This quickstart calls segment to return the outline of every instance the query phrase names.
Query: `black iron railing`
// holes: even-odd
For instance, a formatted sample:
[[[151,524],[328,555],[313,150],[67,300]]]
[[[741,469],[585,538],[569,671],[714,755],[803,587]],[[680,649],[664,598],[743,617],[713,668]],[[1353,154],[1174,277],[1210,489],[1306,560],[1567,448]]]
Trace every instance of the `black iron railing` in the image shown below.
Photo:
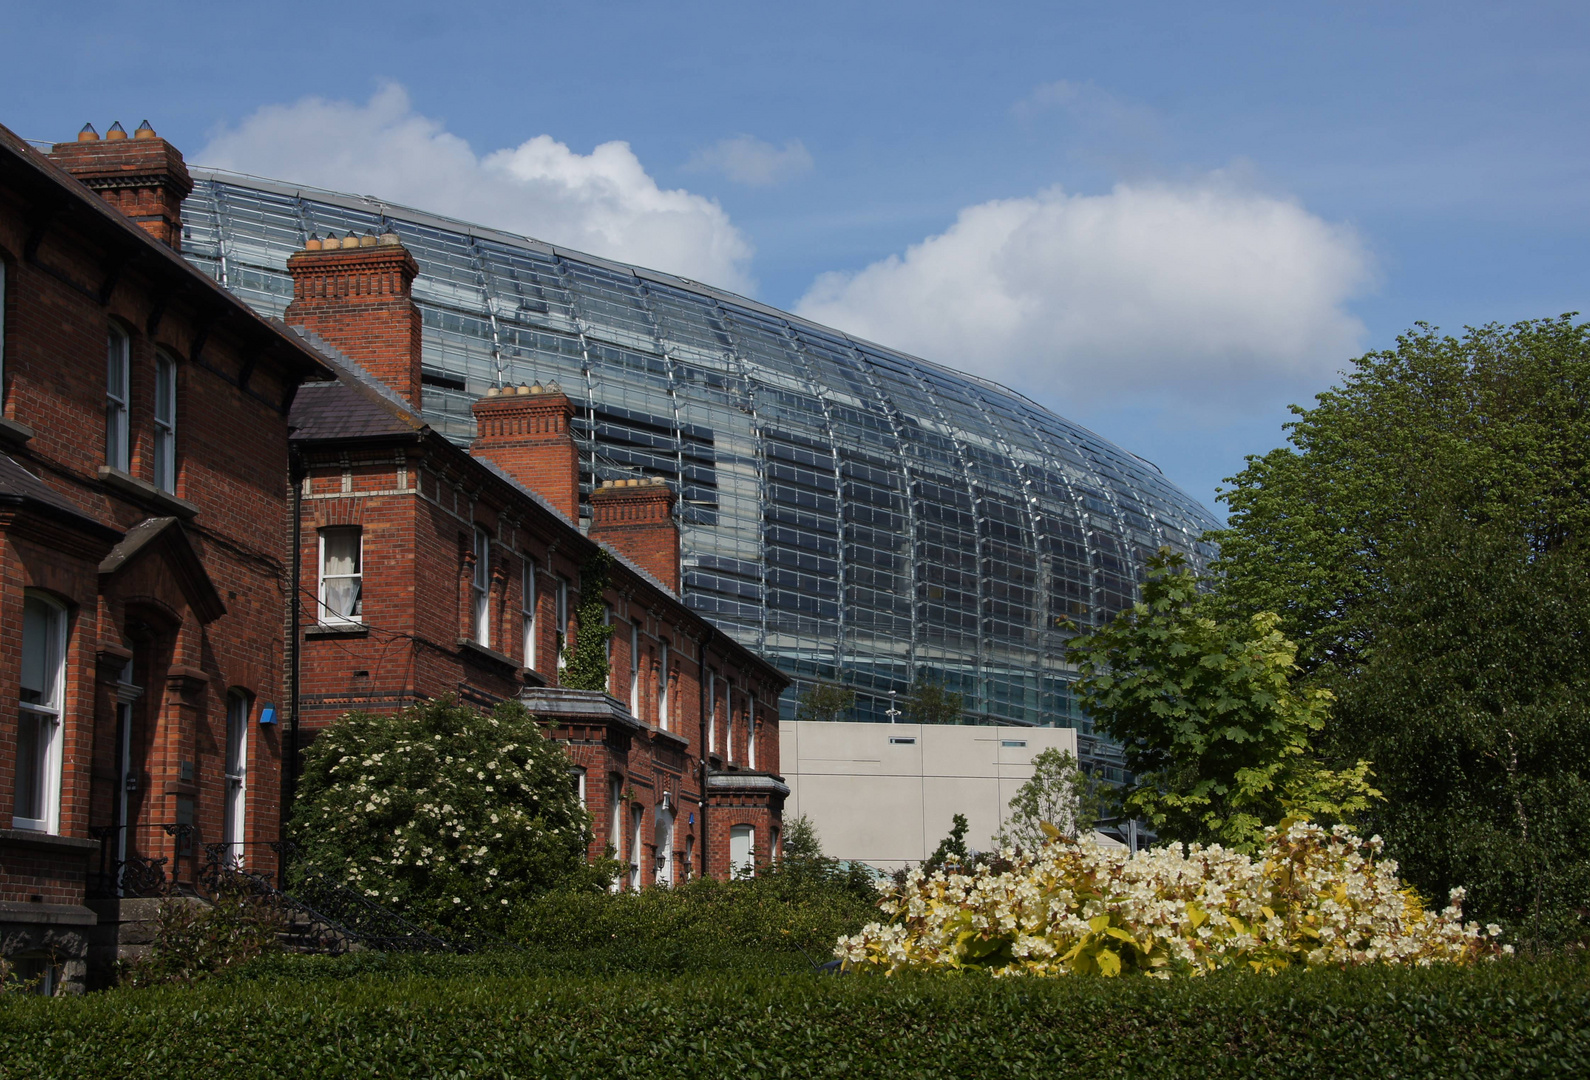
[[[177,869],[180,860],[191,856],[194,825],[186,823],[157,823],[141,825],[98,826],[89,828],[90,835],[101,843],[98,869],[89,875],[88,894],[94,897],[156,897],[193,892],[193,883],[181,881]],[[127,839],[125,856],[119,852],[124,833]],[[152,852],[166,848],[170,854],[157,857]],[[139,843],[139,833],[153,838]],[[160,840],[162,833],[170,842]]]
[[[198,880],[212,896],[229,888],[274,901],[285,911],[298,947],[337,953],[356,946],[384,951],[430,952],[462,952],[468,948],[452,944],[354,890],[315,873],[292,874],[292,891],[281,889],[265,874],[248,869],[239,849],[252,846],[222,843],[205,845],[206,861]],[[295,850],[290,842],[273,841],[267,844],[285,866]]]

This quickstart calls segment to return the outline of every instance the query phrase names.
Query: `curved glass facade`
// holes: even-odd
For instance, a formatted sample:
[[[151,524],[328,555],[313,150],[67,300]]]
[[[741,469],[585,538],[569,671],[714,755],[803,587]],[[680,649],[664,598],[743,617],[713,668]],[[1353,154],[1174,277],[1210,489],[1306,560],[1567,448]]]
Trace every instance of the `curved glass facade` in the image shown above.
[[[1164,544],[1202,563],[1213,553],[1198,537],[1217,521],[1149,463],[997,384],[916,359],[697,283],[367,199],[195,169],[196,188],[184,206],[184,253],[261,313],[280,316],[292,297],[285,261],[312,234],[396,231],[420,265],[413,296],[423,316],[424,413],[435,428],[463,444],[474,437],[470,403],[490,386],[556,380],[577,404],[582,481],[662,476],[679,491],[686,603],[797,678],[785,707],[808,679],[841,679],[858,693],[855,718],[884,720],[889,696],[924,674],[961,693],[973,718],[1002,723],[1078,726],[1087,758],[1110,770],[1112,755],[1073,706],[1063,648],[1072,626],[1094,626],[1132,601],[1145,557]]]

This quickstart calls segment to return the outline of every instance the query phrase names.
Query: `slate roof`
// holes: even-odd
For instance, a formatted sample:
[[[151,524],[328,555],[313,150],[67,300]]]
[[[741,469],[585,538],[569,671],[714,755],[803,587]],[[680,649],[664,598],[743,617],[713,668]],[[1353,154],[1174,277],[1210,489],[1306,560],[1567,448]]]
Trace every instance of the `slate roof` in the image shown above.
[[[120,537],[121,531],[101,522],[74,505],[22,465],[8,455],[0,453],[0,504],[31,505],[55,517],[71,519],[76,523],[90,526],[95,530],[111,536]]]
[[[300,339],[330,367],[337,376],[335,381],[302,384],[293,403],[289,421],[294,440],[351,440],[401,436],[414,437],[427,428],[427,424],[401,398],[379,381],[369,376],[362,367],[312,331],[271,320],[285,333]]]

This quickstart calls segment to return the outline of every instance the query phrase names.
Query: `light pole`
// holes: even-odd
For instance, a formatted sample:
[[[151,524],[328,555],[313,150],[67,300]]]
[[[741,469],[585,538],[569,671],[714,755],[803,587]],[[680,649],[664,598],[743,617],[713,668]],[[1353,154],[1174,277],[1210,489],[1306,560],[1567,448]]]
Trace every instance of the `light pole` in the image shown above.
[[[889,707],[886,711],[890,723],[893,724],[897,723],[897,718],[901,711],[896,708],[896,691],[891,690],[888,692],[889,702]]]

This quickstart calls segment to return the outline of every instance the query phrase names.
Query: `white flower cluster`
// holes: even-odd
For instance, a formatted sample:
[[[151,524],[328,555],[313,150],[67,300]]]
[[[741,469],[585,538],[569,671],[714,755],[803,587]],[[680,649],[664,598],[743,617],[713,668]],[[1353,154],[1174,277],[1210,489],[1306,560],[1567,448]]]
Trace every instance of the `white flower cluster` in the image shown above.
[[[1501,929],[1461,921],[1462,889],[1453,890],[1448,907],[1438,914],[1427,910],[1415,892],[1400,882],[1395,861],[1379,858],[1381,839],[1359,840],[1345,825],[1329,830],[1301,820],[1267,832],[1266,847],[1256,858],[1215,846],[1169,846],[1129,856],[1123,849],[1103,849],[1092,841],[1055,840],[1033,854],[1001,853],[1005,869],[910,871],[903,887],[884,883],[879,906],[891,921],[870,924],[858,934],[840,939],[834,951],[847,968],[883,970],[983,967],[996,975],[1120,974],[1134,972],[1165,978],[1242,966],[1261,973],[1288,967],[1346,966],[1373,963],[1465,963],[1512,950],[1494,943]]]

